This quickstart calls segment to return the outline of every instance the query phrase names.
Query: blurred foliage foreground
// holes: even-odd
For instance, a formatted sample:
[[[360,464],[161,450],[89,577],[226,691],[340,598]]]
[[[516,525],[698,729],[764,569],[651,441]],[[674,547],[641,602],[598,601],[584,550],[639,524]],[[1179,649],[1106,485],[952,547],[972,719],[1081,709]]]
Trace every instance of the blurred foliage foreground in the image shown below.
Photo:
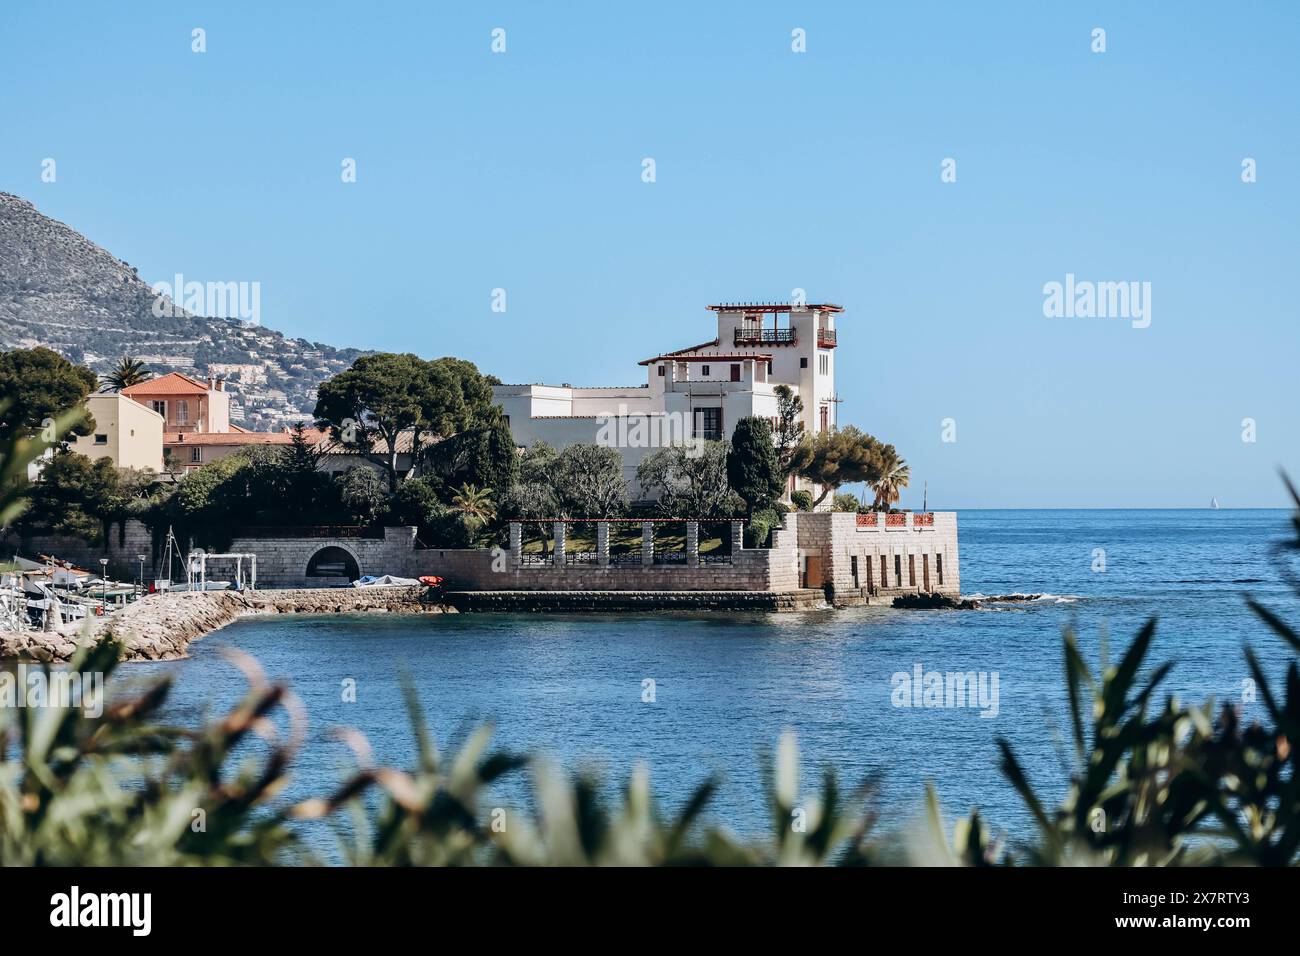
[[[405,771],[374,765],[365,736],[354,730],[337,731],[356,756],[357,770],[330,795],[289,805],[278,799],[306,733],[303,707],[284,684],[269,682],[250,658],[231,653],[250,685],[245,698],[221,719],[192,730],[156,723],[170,685],[165,681],[92,717],[76,707],[5,708],[0,736],[0,865],[264,865],[320,862],[300,839],[303,819],[333,820],[346,862],[353,865],[854,865],[889,863],[965,865],[1292,865],[1300,842],[1300,784],[1292,741],[1300,739],[1300,671],[1293,655],[1282,687],[1271,686],[1253,650],[1244,653],[1268,722],[1243,727],[1234,708],[1156,703],[1156,692],[1172,664],[1143,668],[1155,636],[1154,620],[1145,626],[1118,661],[1091,672],[1070,632],[1063,638],[1073,763],[1060,805],[1049,808],[1030,784],[1008,742],[1000,740],[1002,772],[1036,822],[1031,832],[1012,844],[994,835],[977,811],[948,827],[932,788],[927,795],[926,825],[907,837],[888,839],[875,833],[871,781],[845,792],[827,769],[815,794],[801,794],[796,744],[788,735],[763,762],[771,827],[767,838],[743,840],[708,823],[703,815],[718,783],[708,779],[669,818],[657,810],[645,769],[634,769],[614,806],[592,775],[564,772],[552,763],[490,749],[491,728],[479,728],[453,756],[439,754],[409,683],[405,687],[418,750],[415,766]],[[481,806],[493,781],[516,772],[531,772],[534,798],[527,814]],[[110,673],[117,665],[119,647],[104,643],[81,649],[73,670]],[[1252,598],[1250,608],[1295,652],[1300,652],[1300,634]],[[1300,548],[1300,496],[1293,538],[1276,546],[1287,584],[1300,596],[1300,584],[1285,558]],[[232,756],[251,734],[263,742],[253,757]]]

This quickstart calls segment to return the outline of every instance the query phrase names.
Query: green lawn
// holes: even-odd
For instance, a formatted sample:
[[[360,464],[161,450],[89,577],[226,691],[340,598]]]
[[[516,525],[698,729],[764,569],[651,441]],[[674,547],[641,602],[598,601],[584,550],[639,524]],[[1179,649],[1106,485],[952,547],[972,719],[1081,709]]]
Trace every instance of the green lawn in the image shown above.
[[[612,525],[610,535],[610,553],[639,552],[641,547],[641,531],[639,526]],[[671,524],[656,527],[655,548],[657,552],[686,551],[684,526]],[[588,525],[575,531],[571,529],[566,539],[566,552],[596,551],[595,534]],[[730,546],[729,531],[725,537],[718,533],[709,535],[717,526],[701,528],[700,553],[728,552]],[[538,553],[551,548],[550,538],[524,537],[523,550],[527,553]]]

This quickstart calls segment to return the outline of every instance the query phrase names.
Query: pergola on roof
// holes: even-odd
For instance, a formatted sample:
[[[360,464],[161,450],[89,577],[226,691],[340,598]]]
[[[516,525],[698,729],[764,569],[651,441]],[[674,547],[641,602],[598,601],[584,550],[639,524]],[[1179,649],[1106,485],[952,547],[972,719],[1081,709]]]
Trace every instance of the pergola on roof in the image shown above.
[[[706,309],[717,312],[776,313],[786,313],[798,311],[821,311],[839,313],[844,312],[844,307],[830,303],[797,305],[789,302],[781,303],[765,302],[767,303],[726,303],[707,305]]]

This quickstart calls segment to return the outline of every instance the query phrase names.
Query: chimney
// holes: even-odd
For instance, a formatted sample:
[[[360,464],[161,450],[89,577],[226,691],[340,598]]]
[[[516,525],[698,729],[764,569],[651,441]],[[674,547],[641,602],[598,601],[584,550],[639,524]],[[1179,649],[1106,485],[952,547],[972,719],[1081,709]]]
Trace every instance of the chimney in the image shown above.
[[[207,380],[208,390],[211,391],[216,390],[216,385],[217,381],[213,375],[209,374]]]

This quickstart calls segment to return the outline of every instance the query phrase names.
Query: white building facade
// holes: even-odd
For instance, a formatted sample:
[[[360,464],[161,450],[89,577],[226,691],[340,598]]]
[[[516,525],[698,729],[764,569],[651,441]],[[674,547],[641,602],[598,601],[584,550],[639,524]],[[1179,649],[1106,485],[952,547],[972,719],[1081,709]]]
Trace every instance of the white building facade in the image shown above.
[[[836,337],[835,319],[844,309],[832,304],[737,303],[708,306],[716,314],[717,334],[712,341],[643,359],[639,364],[646,369],[647,383],[634,387],[582,387],[533,384],[494,386],[494,398],[502,406],[517,444],[525,448],[540,440],[558,449],[577,443],[595,443],[617,448],[623,456],[624,470],[634,500],[649,497],[636,483],[636,469],[643,459],[661,448],[690,439],[729,440],[738,420],[750,415],[776,422],[778,409],[775,387],[786,384],[803,402],[803,430],[810,435],[836,427],[835,353]]]

